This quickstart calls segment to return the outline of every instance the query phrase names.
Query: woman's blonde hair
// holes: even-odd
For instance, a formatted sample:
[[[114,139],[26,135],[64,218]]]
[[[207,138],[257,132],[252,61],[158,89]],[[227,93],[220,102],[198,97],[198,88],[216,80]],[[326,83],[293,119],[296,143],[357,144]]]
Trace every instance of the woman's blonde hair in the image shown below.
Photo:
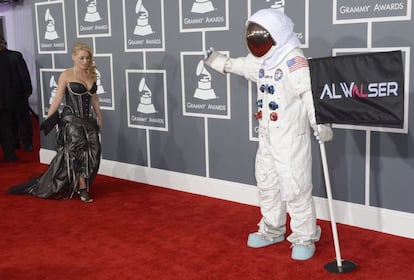
[[[91,78],[96,78],[96,67],[95,65],[92,51],[89,46],[85,43],[81,42],[78,42],[73,46],[72,51],[72,55],[75,55],[79,53],[79,51],[85,51],[89,53],[90,59],[90,64],[88,68],[88,76]]]

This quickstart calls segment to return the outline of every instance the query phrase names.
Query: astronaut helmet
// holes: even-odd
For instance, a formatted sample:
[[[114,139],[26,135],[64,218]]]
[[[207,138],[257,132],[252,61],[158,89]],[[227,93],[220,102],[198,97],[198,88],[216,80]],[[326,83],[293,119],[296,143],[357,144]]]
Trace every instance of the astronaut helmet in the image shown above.
[[[258,57],[262,57],[274,46],[276,46],[276,42],[273,39],[269,31],[268,31],[263,27],[259,24],[254,22],[248,22],[246,30],[246,40],[247,46],[249,50],[254,56]]]
[[[250,54],[260,59],[265,69],[269,69],[277,65],[292,49],[300,47],[300,42],[295,33],[294,32],[294,23],[285,13],[277,9],[271,8],[266,8],[257,11],[248,18],[245,23],[246,29],[246,41]]]

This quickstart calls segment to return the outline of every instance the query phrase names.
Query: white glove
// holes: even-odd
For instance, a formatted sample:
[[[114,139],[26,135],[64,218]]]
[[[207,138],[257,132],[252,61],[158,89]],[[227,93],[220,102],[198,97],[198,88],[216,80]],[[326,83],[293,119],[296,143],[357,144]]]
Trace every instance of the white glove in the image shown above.
[[[333,138],[333,132],[330,124],[321,124],[317,125],[314,125],[313,127],[314,131],[314,135],[319,143],[322,144],[320,143],[331,141]]]
[[[216,51],[212,48],[211,48],[205,53],[204,63],[209,66],[213,69],[219,72],[224,74],[225,73],[224,70],[225,64],[229,58],[226,56]]]

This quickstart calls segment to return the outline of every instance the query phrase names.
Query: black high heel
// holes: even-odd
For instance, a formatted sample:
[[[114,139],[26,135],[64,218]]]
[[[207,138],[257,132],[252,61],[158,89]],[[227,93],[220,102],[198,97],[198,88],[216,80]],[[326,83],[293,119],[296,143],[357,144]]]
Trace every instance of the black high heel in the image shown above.
[[[77,195],[78,194],[81,201],[87,203],[93,202],[93,199],[90,197],[86,188],[82,188],[84,189],[80,189],[77,191]]]

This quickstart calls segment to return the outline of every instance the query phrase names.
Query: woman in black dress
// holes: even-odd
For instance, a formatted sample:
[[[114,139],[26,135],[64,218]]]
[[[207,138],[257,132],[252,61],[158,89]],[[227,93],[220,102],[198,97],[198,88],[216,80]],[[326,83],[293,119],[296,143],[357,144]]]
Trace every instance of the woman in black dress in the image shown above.
[[[100,164],[101,148],[99,136],[99,131],[102,124],[102,117],[97,95],[96,74],[92,52],[88,45],[81,43],[76,43],[73,48],[72,55],[74,66],[63,71],[59,78],[56,94],[49,108],[47,122],[54,118],[63,101],[65,101],[58,123],[57,140],[58,146],[57,153],[51,162],[47,170],[40,177],[33,179],[22,185],[11,187],[8,193],[21,194],[30,194],[36,197],[70,199],[76,192],[83,203],[94,201],[89,195],[89,189],[97,173]],[[92,108],[97,118],[93,118]]]

